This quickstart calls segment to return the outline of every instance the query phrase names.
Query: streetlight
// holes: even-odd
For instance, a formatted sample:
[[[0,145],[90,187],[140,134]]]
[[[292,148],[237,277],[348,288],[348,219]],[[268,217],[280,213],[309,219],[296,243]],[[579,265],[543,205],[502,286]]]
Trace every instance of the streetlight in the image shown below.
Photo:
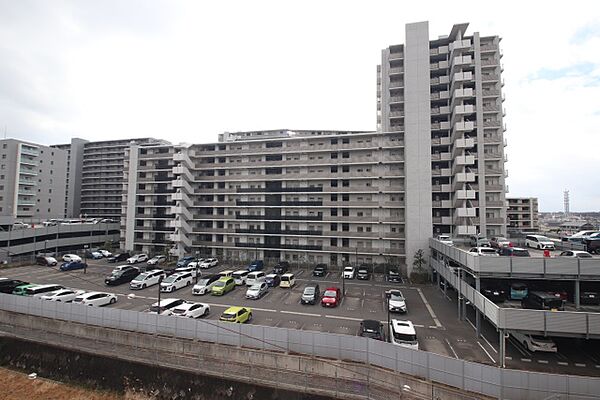
[[[160,315],[162,313],[161,304],[161,284],[163,280],[164,276],[162,274],[160,277],[159,275],[158,286],[158,313],[156,313]]]
[[[390,291],[386,291],[385,296],[386,294],[387,313],[387,319],[388,337],[388,341],[391,341],[391,337],[392,331],[390,328],[390,315],[389,302],[391,295]]]
[[[84,274],[86,274],[87,266],[87,250],[89,246],[88,245],[84,245]]]

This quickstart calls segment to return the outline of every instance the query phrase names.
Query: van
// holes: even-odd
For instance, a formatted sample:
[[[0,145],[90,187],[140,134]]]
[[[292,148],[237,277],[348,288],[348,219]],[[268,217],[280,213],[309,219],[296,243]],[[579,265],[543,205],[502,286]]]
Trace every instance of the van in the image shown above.
[[[390,334],[391,342],[396,345],[410,348],[415,350],[419,350],[419,346],[416,331],[412,322],[410,321],[404,321],[393,319],[390,323]]]
[[[564,311],[564,301],[558,297],[552,294],[543,292],[529,292],[528,295],[521,300],[521,304],[522,308],[527,309],[547,310],[556,311]]]
[[[295,284],[295,278],[294,274],[290,273],[286,273],[281,276],[280,287],[283,288],[290,288],[294,286]]]
[[[510,299],[515,300],[521,300],[527,296],[528,292],[528,288],[526,284],[520,282],[516,282],[511,284],[510,289]]]
[[[239,270],[234,272],[232,276],[234,279],[236,285],[238,286],[243,285],[246,283],[246,279],[248,275],[250,272],[246,270]]]
[[[246,284],[247,286],[251,286],[255,284],[265,282],[266,280],[266,274],[262,271],[254,271],[256,272],[251,272],[247,275],[246,280]]]
[[[548,249],[549,250],[554,250],[555,246],[554,242],[550,239],[544,236],[540,235],[527,235],[525,238],[525,246],[542,250]]]
[[[218,274],[222,277],[233,277],[234,270],[225,270],[223,271],[222,271]]]
[[[64,287],[60,285],[52,284],[47,284],[43,285],[39,285],[34,287],[27,288],[25,291],[25,296],[30,296],[39,297],[49,292],[52,292],[57,290],[64,289]]]

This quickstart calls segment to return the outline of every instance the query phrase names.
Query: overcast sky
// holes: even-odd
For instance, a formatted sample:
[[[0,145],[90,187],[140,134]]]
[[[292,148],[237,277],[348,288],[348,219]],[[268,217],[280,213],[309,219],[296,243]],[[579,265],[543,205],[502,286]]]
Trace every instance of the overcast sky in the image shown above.
[[[374,130],[376,126],[376,69],[383,47],[404,42],[404,24],[429,19],[431,39],[449,33],[454,23],[470,22],[469,32],[501,36],[504,66],[508,181],[511,196],[538,196],[542,211],[562,210],[563,189],[571,191],[571,210],[600,211],[600,5],[597,1],[541,2],[514,2],[518,8],[497,2],[313,1],[207,1],[44,1],[0,0],[0,131],[7,136],[47,144],[67,142],[73,137],[97,140],[150,136],[177,142],[212,142],[220,132],[280,128],[301,129]]]

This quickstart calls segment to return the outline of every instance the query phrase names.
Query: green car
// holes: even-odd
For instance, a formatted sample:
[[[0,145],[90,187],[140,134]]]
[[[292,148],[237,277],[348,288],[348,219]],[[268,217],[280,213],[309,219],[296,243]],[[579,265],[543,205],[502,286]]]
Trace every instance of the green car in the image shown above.
[[[29,283],[31,284],[25,284],[18,286],[13,290],[12,294],[24,296],[26,295],[26,289],[33,287],[38,286],[37,284],[33,284]]]
[[[235,280],[231,277],[223,277],[215,282],[211,290],[211,295],[223,295],[231,291],[235,288]]]

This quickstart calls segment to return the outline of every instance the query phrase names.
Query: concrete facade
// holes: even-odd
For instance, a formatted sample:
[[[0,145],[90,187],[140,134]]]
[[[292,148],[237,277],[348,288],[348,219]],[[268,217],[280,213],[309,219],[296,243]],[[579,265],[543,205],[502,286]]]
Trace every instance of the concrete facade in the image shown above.
[[[510,233],[512,231],[525,232],[539,232],[539,223],[538,198],[507,198],[508,205],[507,218],[507,229]]]
[[[389,47],[382,51],[382,63],[377,69],[377,127],[379,132],[398,132],[405,138],[406,170],[407,257],[412,257],[416,248],[427,249],[426,236],[445,234],[460,236],[482,233],[489,236],[502,235],[506,233],[505,170],[503,110],[501,53],[499,47],[500,37],[494,36],[466,35],[468,24],[456,24],[449,35],[429,41],[428,22],[420,22],[406,25],[406,43]]]
[[[25,221],[37,222],[43,219],[64,218],[64,195],[66,188],[67,162],[67,153],[62,150],[14,139],[0,140],[0,225],[11,225],[16,221]]]
[[[69,144],[53,145],[52,147],[64,150],[67,152],[67,176],[65,198],[65,209],[64,213],[66,218],[79,218],[81,211],[81,189],[84,145],[89,141],[79,138],[73,138]]]

